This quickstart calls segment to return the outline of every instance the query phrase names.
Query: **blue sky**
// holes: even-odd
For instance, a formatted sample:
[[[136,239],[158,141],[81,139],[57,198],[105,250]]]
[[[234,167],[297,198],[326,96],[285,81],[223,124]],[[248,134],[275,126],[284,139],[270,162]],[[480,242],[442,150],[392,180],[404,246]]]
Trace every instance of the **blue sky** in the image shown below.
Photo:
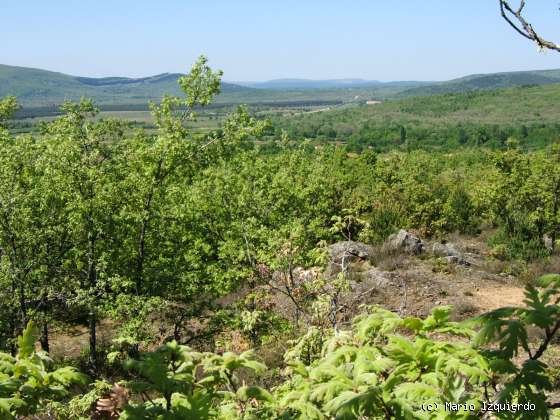
[[[552,68],[560,68],[560,53],[538,53],[534,45],[514,33],[499,16],[497,0],[337,0],[237,0],[207,0],[203,1],[179,0],[3,0],[1,10],[0,40],[0,63],[41,68],[82,76],[144,76],[165,72],[186,71],[199,54],[205,53],[214,67],[224,69],[226,80],[261,80],[290,77],[323,79],[351,77],[382,80],[442,80],[473,73]],[[528,0],[527,13],[544,35],[560,43],[560,14],[557,0]]]

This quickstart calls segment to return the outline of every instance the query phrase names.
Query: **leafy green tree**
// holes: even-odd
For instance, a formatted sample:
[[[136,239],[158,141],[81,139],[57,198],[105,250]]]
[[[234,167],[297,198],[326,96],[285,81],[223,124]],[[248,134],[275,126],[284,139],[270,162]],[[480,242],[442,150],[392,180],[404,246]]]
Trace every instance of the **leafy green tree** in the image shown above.
[[[151,137],[142,132],[123,142],[123,158],[119,159],[117,171],[123,175],[117,187],[125,196],[118,222],[123,230],[123,246],[117,258],[122,263],[114,268],[119,275],[120,296],[117,301],[123,304],[107,308],[123,322],[127,337],[141,341],[149,335],[146,330],[147,318],[152,314],[144,309],[158,303],[164,317],[173,323],[174,338],[181,341],[181,329],[186,320],[198,316],[212,307],[212,301],[231,289],[231,285],[222,283],[220,278],[226,271],[221,261],[219,271],[213,264],[217,262],[210,253],[219,247],[211,232],[203,229],[206,222],[197,220],[206,214],[196,214],[192,209],[202,204],[196,186],[207,177],[206,171],[213,172],[216,166],[224,163],[246,147],[247,139],[261,135],[267,123],[251,117],[246,109],[241,107],[226,117],[219,131],[203,135],[193,134],[188,125],[196,120],[195,109],[207,105],[219,91],[221,72],[214,72],[207,66],[205,57],[201,57],[188,75],[178,80],[186,96],[182,99],[177,97],[165,97],[160,105],[151,104],[159,131]]]
[[[14,338],[22,331],[29,319],[35,318],[43,324],[43,332],[47,331],[46,314],[52,310],[59,302],[55,284],[57,282],[55,273],[62,263],[61,255],[65,253],[67,247],[64,209],[59,195],[47,178],[48,171],[45,165],[46,143],[29,136],[8,136],[3,142],[0,148],[0,218],[1,222],[0,235],[0,280],[4,288],[11,292],[4,295],[1,302],[6,318],[3,322],[2,332]],[[48,334],[43,334],[44,349],[48,350]],[[4,347],[7,340],[2,340]]]
[[[532,155],[522,154],[517,148],[496,155],[495,163],[499,173],[493,184],[490,203],[495,218],[501,227],[502,235],[510,250],[510,256],[531,259],[545,255],[550,251],[545,248],[545,238],[550,237],[551,248],[554,249],[558,236],[558,222],[559,214],[558,193],[560,189],[560,178],[558,162],[558,147],[553,145],[546,156],[540,153]],[[500,242],[500,235],[495,240]]]
[[[147,253],[151,225],[158,225],[160,220],[154,220],[161,209],[158,201],[165,200],[167,190],[177,183],[177,177],[192,178],[197,165],[202,160],[200,155],[214,140],[210,140],[205,144],[187,138],[188,134],[185,123],[196,120],[195,107],[208,105],[212,98],[220,92],[221,72],[214,72],[208,67],[206,58],[201,56],[187,76],[182,76],[178,82],[185,95],[184,98],[165,96],[160,105],[151,104],[153,116],[160,131],[153,141],[140,134],[129,147],[132,151],[132,167],[127,182],[138,203],[130,203],[130,210],[127,215],[136,226],[135,252],[136,256],[134,279],[137,294],[143,293]],[[167,179],[176,176],[171,180]]]
[[[115,155],[110,145],[119,141],[123,133],[118,123],[111,121],[96,121],[92,119],[99,111],[90,101],[82,100],[79,104],[67,103],[62,107],[66,114],[46,127],[45,136],[48,143],[46,154],[50,166],[48,169],[51,180],[57,187],[59,194],[65,198],[70,245],[65,264],[69,290],[73,291],[72,296],[73,302],[87,311],[88,325],[90,338],[89,361],[93,371],[98,368],[96,331],[99,303],[107,290],[108,271],[107,266],[113,245],[118,242],[118,229],[115,222],[115,217],[122,202],[122,197],[116,188],[118,175],[115,170]]]
[[[19,106],[15,97],[10,96],[0,100],[0,129],[3,128],[4,123],[18,110]]]

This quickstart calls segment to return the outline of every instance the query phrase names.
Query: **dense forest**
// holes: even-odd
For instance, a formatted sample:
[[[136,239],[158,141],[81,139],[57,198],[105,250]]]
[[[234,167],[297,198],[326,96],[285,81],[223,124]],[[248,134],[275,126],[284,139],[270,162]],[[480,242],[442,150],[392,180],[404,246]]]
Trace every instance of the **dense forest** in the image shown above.
[[[319,112],[276,119],[275,125],[295,138],[303,137],[319,143],[332,142],[345,142],[351,150],[358,151],[368,148],[380,151],[428,149],[453,150],[458,148],[478,146],[495,149],[504,149],[509,138],[516,138],[524,149],[535,149],[556,142],[560,134],[559,113],[557,98],[560,93],[560,84],[543,86],[529,86],[488,91],[476,91],[429,96],[414,97],[372,105],[340,109],[335,112]]]
[[[221,76],[202,57],[179,82],[183,96],[167,96],[151,108],[157,130],[148,132],[118,120],[94,118],[99,111],[92,102],[66,103],[59,118],[42,124],[39,133],[15,135],[4,127],[19,105],[11,96],[0,101],[0,334],[0,418],[73,419],[100,418],[149,419],[400,419],[553,418],[560,403],[560,368],[556,358],[560,325],[560,274],[556,274],[560,233],[560,153],[557,108],[547,107],[559,87],[531,87],[508,90],[413,98],[376,105],[265,120],[240,107],[208,134],[190,130],[199,108],[208,106],[219,92]],[[429,265],[438,276],[473,272],[469,264],[451,252],[435,255],[453,237],[482,239],[488,252],[477,257],[498,268],[496,278],[514,277],[525,286],[524,302],[471,316],[433,298],[428,309],[411,310],[405,283],[401,307],[393,310],[365,299],[384,284],[361,291],[360,269],[393,279],[405,258]],[[508,116],[469,115],[473,102],[498,108],[492,98],[509,103]],[[78,330],[88,337],[78,354],[59,354],[54,350],[71,346]],[[541,105],[528,114],[509,99],[525,94]],[[102,327],[111,331],[110,339],[100,340]]]

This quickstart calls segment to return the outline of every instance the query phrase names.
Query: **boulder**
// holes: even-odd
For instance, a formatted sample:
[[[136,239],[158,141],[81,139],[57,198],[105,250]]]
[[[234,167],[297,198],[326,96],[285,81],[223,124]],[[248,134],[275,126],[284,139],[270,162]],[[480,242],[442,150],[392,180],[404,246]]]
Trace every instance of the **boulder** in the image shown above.
[[[341,272],[343,268],[347,269],[351,263],[359,261],[368,261],[372,259],[374,252],[374,248],[364,243],[352,241],[344,241],[333,244],[328,247],[329,257],[329,263],[326,272],[326,276],[334,276]]]
[[[340,264],[343,262],[352,262],[358,260],[370,260],[373,256],[374,251],[373,247],[360,242],[350,241],[343,241],[330,245],[328,249],[331,262]]]
[[[547,250],[552,251],[553,251],[554,247],[553,239],[549,236],[548,235],[544,235],[543,238],[543,242]]]
[[[435,256],[442,257],[446,259],[449,263],[469,266],[472,264],[465,259],[464,255],[459,251],[456,248],[453,244],[436,242],[431,247],[431,253]]]
[[[372,287],[381,288],[385,288],[389,286],[395,286],[393,281],[396,274],[380,270],[374,267],[373,267],[360,274],[360,282],[353,284],[355,290],[359,292]]]
[[[421,254],[424,250],[424,245],[423,241],[419,238],[406,231],[401,229],[398,233],[392,235],[388,238],[383,247],[383,252],[404,252],[410,254],[416,255]]]

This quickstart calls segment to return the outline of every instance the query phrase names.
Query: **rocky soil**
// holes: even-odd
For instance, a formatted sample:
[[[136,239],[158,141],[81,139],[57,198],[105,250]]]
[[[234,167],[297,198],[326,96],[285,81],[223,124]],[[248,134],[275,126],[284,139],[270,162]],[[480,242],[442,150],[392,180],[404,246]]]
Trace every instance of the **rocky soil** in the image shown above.
[[[268,308],[295,322],[296,309],[293,300],[283,292],[286,282],[292,282],[294,297],[297,301],[303,285],[321,278],[325,279],[326,287],[342,275],[349,281],[349,288],[341,292],[337,299],[338,309],[337,316],[340,327],[348,324],[355,315],[359,313],[362,305],[380,305],[401,315],[427,316],[433,307],[443,305],[452,305],[454,309],[454,318],[459,321],[503,306],[522,305],[524,297],[524,280],[518,275],[512,275],[511,263],[495,260],[490,254],[484,237],[472,237],[456,236],[446,243],[421,239],[412,232],[402,230],[385,241],[384,245],[375,246],[353,241],[339,242],[328,246],[328,264],[310,269],[294,268],[289,279],[286,273],[271,273],[269,285],[259,286],[273,293]],[[52,350],[55,357],[76,357],[87,344],[87,333],[85,328],[75,327],[72,334],[53,332]],[[103,321],[99,326],[99,341],[109,346],[116,327],[111,321]],[[244,290],[221,300],[220,304],[230,304],[250,290]],[[560,270],[560,258],[556,257],[558,267],[553,267]],[[271,284],[277,289],[270,289]]]

